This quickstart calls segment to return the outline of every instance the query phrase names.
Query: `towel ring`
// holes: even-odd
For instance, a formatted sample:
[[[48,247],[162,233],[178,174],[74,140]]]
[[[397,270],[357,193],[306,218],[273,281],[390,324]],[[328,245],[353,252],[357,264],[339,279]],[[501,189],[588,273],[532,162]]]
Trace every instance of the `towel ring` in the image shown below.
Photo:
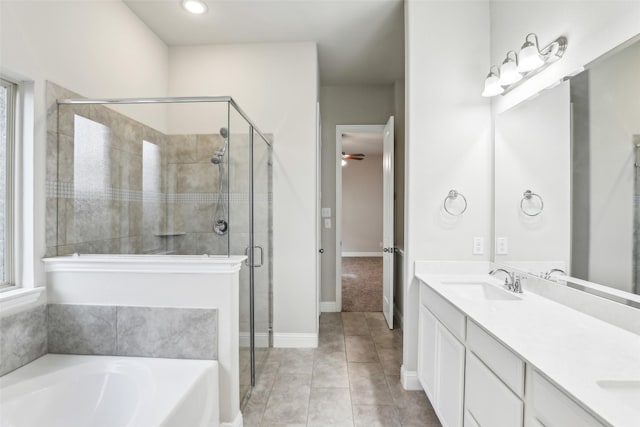
[[[520,208],[523,213],[528,216],[532,217],[537,216],[541,214],[544,208],[544,202],[541,196],[535,193],[530,190],[526,190],[523,194],[523,198],[521,199]],[[538,199],[540,205],[536,213],[528,213],[524,206],[525,201],[533,199],[534,197]]]
[[[445,211],[449,214],[453,216],[459,216],[463,214],[467,209],[468,203],[467,205],[467,200],[464,195],[455,190],[450,190],[447,196],[444,200],[443,205]],[[451,211],[447,206],[447,202],[450,200],[455,200],[459,197],[457,196],[461,197],[464,203],[462,210],[456,213]]]

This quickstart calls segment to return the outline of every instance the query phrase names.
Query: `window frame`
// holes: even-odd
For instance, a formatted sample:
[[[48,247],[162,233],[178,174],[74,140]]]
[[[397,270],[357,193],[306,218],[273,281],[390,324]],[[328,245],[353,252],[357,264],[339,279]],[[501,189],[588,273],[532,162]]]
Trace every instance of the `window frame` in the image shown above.
[[[4,254],[5,262],[5,273],[6,281],[0,280],[0,292],[12,290],[16,288],[16,264],[15,259],[16,243],[16,223],[15,219],[16,205],[16,182],[17,184],[16,167],[17,156],[16,149],[16,144],[18,108],[18,85],[0,75],[0,85],[6,90],[7,94],[6,126],[5,179],[6,192],[5,209],[5,250]]]

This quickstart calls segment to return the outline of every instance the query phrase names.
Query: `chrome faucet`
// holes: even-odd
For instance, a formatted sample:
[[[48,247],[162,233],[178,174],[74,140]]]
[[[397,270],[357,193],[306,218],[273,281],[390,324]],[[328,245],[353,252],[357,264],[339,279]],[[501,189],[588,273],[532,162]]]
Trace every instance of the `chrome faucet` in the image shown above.
[[[545,273],[544,274],[543,278],[547,280],[553,280],[551,276],[555,273],[559,273],[563,275],[566,275],[566,272],[563,270],[558,268],[554,268],[549,271]]]
[[[512,290],[514,286],[515,282],[515,278],[513,273],[511,273],[504,269],[500,268],[489,271],[491,272],[488,273],[493,276],[500,272],[505,273],[506,277],[505,278],[504,284],[507,289]]]

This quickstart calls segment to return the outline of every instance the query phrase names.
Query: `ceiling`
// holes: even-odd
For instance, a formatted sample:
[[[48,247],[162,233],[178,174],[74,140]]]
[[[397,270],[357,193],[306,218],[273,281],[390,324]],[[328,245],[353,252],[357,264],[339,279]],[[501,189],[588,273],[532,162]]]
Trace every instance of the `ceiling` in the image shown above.
[[[351,132],[342,134],[342,151],[351,154],[361,153],[367,155],[383,155],[383,132]]]
[[[209,10],[205,15],[192,15],[183,10],[179,0],[122,0],[153,32],[169,46],[216,44],[302,42],[315,41],[318,46],[320,80],[322,85],[367,84],[388,84],[404,78],[404,45],[403,0],[205,0]]]

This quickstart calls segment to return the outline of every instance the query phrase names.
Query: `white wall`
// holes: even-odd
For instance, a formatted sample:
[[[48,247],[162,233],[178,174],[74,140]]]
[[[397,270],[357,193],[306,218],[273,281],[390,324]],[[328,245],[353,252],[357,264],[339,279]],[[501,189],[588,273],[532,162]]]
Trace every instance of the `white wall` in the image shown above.
[[[640,86],[637,81],[640,74],[640,42],[622,52],[591,68],[589,72],[590,130],[591,211],[589,265],[589,281],[606,284],[628,292],[633,292],[634,184],[634,175],[639,172],[634,168],[635,152],[631,136],[640,133]]]
[[[404,346],[403,371],[416,371],[417,337],[418,287],[414,277],[414,261],[419,260],[488,260],[490,252],[492,191],[491,178],[490,102],[480,96],[483,80],[489,67],[489,1],[409,1],[405,3],[406,65],[406,163],[405,245]],[[455,219],[443,213],[442,202],[450,189],[456,189],[467,197],[469,205],[465,214]],[[472,239],[477,236],[485,238],[485,255],[472,255]],[[408,385],[406,376],[403,380]]]
[[[372,252],[381,253],[383,221],[383,170],[382,155],[367,155],[362,161],[351,160],[342,170],[342,252]]]
[[[168,48],[120,1],[65,2],[2,1],[0,5],[0,71],[19,80],[32,81],[34,98],[32,137],[28,135],[22,147],[26,166],[23,191],[24,207],[23,221],[25,229],[22,278],[24,286],[42,286],[45,279],[40,259],[45,253],[45,194],[46,132],[45,81],[50,80],[62,86],[88,97],[154,97],[166,95],[168,80]],[[136,118],[160,129],[165,125],[166,117],[155,113],[148,116]]]
[[[317,330],[316,301],[316,212],[315,208],[316,174],[316,104],[318,97],[318,76],[317,51],[315,43],[292,43],[288,44],[213,45],[193,47],[175,47],[170,49],[169,96],[209,96],[230,95],[264,133],[273,134],[273,288],[274,342],[276,346],[284,344],[290,334],[304,334],[305,338],[315,335]],[[175,131],[182,125],[177,121],[173,121],[170,128]],[[178,120],[189,120],[189,116],[181,116]]]
[[[394,94],[392,85],[363,85],[359,86],[324,86],[320,88],[320,102],[322,126],[322,207],[331,207],[332,220],[335,220],[336,158],[336,125],[383,125],[394,112]],[[322,227],[322,245],[325,251],[322,257],[322,276],[321,301],[332,302],[336,300],[336,264],[336,231],[335,227],[328,229]]]

